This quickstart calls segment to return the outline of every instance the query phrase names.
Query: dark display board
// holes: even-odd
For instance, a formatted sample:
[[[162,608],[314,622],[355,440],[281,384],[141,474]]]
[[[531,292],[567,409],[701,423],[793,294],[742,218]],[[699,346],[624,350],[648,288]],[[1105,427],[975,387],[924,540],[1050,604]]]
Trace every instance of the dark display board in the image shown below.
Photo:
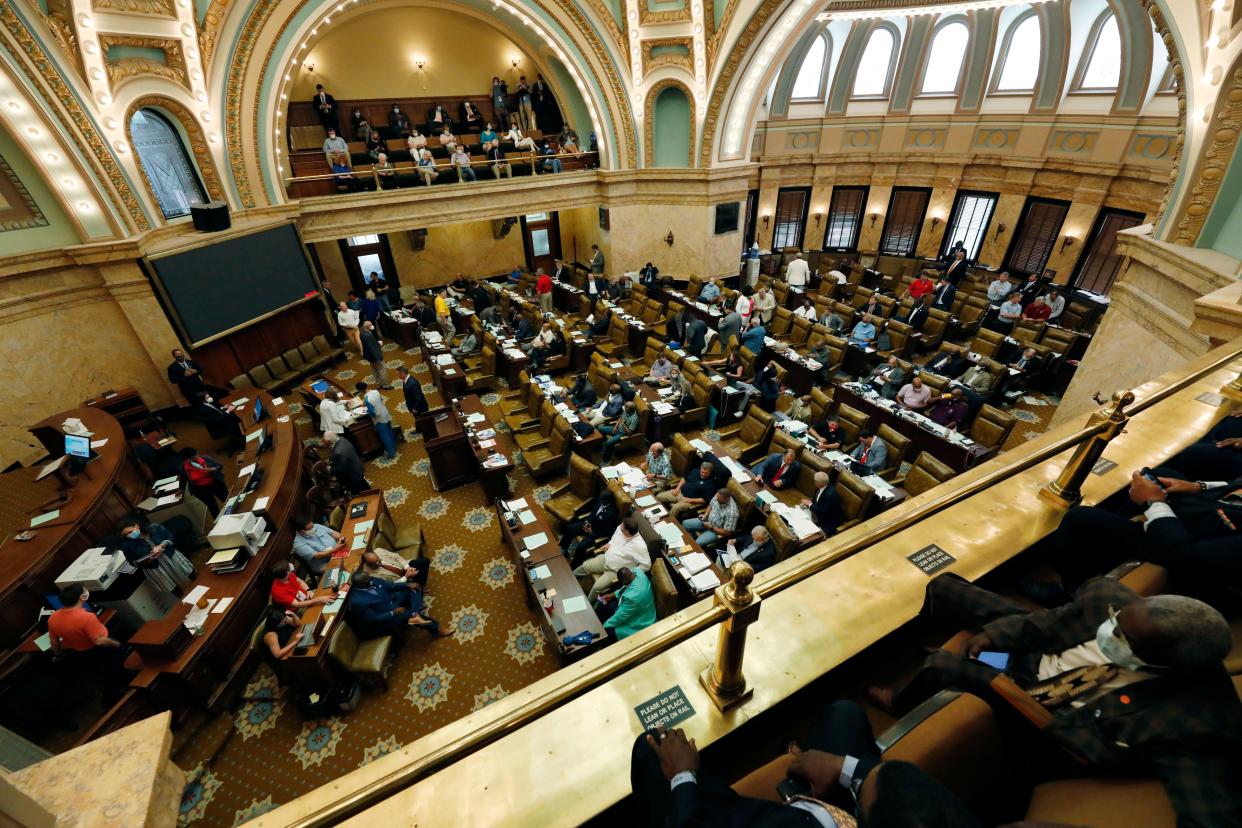
[[[320,289],[299,237],[291,224],[278,227],[159,257],[149,258],[153,276],[169,310],[191,347],[271,315],[298,302],[317,295]]]

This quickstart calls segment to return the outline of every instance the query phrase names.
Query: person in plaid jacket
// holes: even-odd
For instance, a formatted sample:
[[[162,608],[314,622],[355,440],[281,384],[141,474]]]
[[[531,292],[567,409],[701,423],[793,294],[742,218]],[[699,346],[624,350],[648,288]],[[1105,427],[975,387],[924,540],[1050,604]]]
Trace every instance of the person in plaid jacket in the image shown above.
[[[1177,595],[1142,597],[1113,578],[1096,578],[1084,584],[1067,605],[1033,611],[949,573],[930,581],[923,610],[933,621],[959,625],[975,631],[956,654],[941,650],[928,657],[919,673],[898,692],[873,688],[873,699],[903,712],[944,688],[954,688],[995,700],[990,684],[999,671],[975,658],[983,651],[999,651],[1010,656],[1004,673],[1050,708],[1051,721],[1043,730],[1060,745],[1087,762],[1087,773],[1159,777],[1178,815],[1178,826],[1242,825],[1242,787],[1235,783],[1242,771],[1242,704],[1222,663],[1232,644],[1231,630],[1221,613],[1201,601]],[[1095,677],[1095,684],[1079,682],[1072,692],[1046,701],[1039,693],[1088,672]]]

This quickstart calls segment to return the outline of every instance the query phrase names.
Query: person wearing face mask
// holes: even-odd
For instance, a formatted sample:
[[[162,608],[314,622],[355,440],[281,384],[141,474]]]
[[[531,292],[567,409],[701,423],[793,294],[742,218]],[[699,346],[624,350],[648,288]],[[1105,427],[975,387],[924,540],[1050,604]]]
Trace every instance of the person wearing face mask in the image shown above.
[[[196,577],[195,569],[189,560],[175,548],[172,534],[159,523],[151,523],[141,516],[133,515],[122,518],[117,524],[118,537],[113,547],[121,550],[129,564],[141,570],[145,578],[159,591],[178,593]]]
[[[200,392],[195,396],[194,416],[205,425],[210,436],[217,439],[228,438],[227,450],[236,451],[244,447],[244,437],[242,433],[242,424],[232,405],[219,403],[210,393]]]
[[[293,564],[290,560],[281,559],[272,564],[269,573],[272,579],[271,594],[272,603],[283,610],[298,610],[312,606],[330,604],[334,599],[333,595],[314,596],[311,587],[296,575]]]
[[[302,515],[295,518],[297,529],[293,537],[292,551],[295,556],[302,560],[307,570],[317,578],[321,575],[330,561],[333,554],[344,545],[344,535],[325,525],[316,523],[310,515]]]
[[[274,660],[283,661],[291,655],[299,643],[295,635],[301,624],[299,616],[293,610],[280,607],[269,607],[265,616],[263,642]]]
[[[972,584],[952,573],[931,580],[923,610],[933,623],[968,627],[974,634],[955,652],[941,650],[930,656],[912,680],[895,693],[885,688],[872,688],[871,699],[901,715],[942,689],[953,688],[994,700],[991,682],[1003,671],[1051,715],[1042,731],[1085,762],[1087,775],[1155,776],[1161,780],[1182,825],[1237,825],[1242,821],[1242,791],[1234,782],[1242,767],[1242,705],[1222,664],[1233,643],[1229,624],[1219,612],[1197,599],[1174,595],[1142,597],[1113,578],[1095,578],[1082,586],[1067,605],[1034,611]],[[1004,667],[1001,671],[978,659],[981,655]]]
[[[111,706],[123,687],[123,662],[126,651],[121,642],[111,637],[106,627],[93,612],[84,607],[91,593],[84,586],[76,585],[63,589],[59,595],[61,606],[47,618],[48,635],[54,662],[65,661],[75,668],[93,672],[97,675],[103,689],[105,703]]]

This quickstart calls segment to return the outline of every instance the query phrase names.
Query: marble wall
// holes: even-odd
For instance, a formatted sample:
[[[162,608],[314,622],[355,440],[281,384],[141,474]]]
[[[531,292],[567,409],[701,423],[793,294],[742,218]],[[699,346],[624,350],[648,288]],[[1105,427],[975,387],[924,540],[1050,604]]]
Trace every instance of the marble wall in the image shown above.
[[[525,257],[520,224],[516,222],[502,239],[495,239],[491,220],[438,226],[427,229],[424,249],[415,251],[408,233],[389,234],[389,240],[392,253],[402,285],[424,288],[447,283],[460,273],[466,276],[490,276],[508,272],[516,265],[524,265]]]

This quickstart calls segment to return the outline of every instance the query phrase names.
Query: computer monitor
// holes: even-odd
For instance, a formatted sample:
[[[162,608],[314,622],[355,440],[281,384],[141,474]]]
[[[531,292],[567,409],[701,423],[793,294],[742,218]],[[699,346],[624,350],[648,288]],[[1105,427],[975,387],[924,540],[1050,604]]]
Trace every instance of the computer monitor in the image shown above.
[[[263,406],[261,397],[256,396],[253,414],[253,423],[257,424],[266,416],[266,412]]]
[[[65,434],[65,454],[71,456],[87,460],[91,459],[91,453],[90,438],[85,436],[70,434]]]

